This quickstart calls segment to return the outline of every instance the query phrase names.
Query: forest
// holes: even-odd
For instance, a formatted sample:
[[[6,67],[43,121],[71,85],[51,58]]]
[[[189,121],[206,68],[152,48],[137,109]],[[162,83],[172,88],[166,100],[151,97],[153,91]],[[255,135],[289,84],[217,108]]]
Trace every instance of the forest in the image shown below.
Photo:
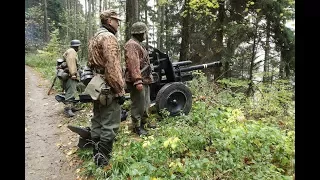
[[[122,19],[117,36],[122,52],[124,43],[130,38],[130,27],[134,22],[143,21],[148,25],[148,34],[145,43],[169,55],[171,62],[190,60],[193,65],[221,61],[223,66],[219,69],[208,69],[196,72],[196,78],[187,83],[192,92],[193,102],[191,112],[187,115],[173,117],[155,114],[151,116],[160,126],[150,136],[138,139],[129,133],[127,123],[122,124],[111,162],[112,166],[103,169],[96,167],[91,160],[92,151],[76,150],[78,160],[76,173],[83,178],[106,179],[217,179],[292,179],[295,172],[295,34],[294,26],[295,14],[295,0],[289,0],[89,0],[25,0],[25,63],[36,69],[46,78],[52,81],[55,75],[55,67],[56,61],[68,47],[72,39],[79,39],[81,43],[79,54],[80,64],[85,65],[87,61],[88,41],[100,26],[98,13],[107,9],[116,9]],[[74,121],[77,125],[89,126],[90,122],[85,114]],[[90,104],[83,105],[89,112],[92,108]],[[54,89],[60,90],[57,84]],[[130,106],[129,101],[124,107]]]

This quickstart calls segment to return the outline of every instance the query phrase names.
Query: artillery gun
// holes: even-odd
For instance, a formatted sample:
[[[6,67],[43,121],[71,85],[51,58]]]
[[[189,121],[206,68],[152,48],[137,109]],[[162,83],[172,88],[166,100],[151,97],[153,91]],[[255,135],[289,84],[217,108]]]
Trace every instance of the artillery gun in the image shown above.
[[[218,61],[200,65],[188,66],[193,62],[189,60],[185,61],[173,62],[170,60],[168,55],[164,53],[153,47],[149,46],[149,55],[151,66],[153,79],[154,79],[153,83],[150,86],[150,96],[151,102],[155,103],[156,108],[159,113],[162,109],[166,109],[170,114],[170,116],[175,116],[181,113],[187,114],[190,112],[192,105],[192,94],[190,90],[186,85],[185,81],[191,81],[194,77],[191,71],[199,70],[207,68],[218,68],[222,66],[222,62]]]

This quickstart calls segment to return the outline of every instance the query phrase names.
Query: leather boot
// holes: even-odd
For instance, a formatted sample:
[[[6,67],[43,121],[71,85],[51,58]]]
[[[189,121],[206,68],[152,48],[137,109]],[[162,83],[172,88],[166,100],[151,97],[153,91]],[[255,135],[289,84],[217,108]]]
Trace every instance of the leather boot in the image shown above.
[[[93,144],[90,139],[86,139],[80,136],[79,137],[78,146],[77,144],[78,148],[82,149],[85,148],[90,148],[94,147]]]
[[[64,108],[64,114],[67,115],[65,116],[69,118],[74,116],[76,115],[72,112],[71,107],[68,106]]]
[[[92,138],[93,148],[93,156],[94,162],[96,162],[98,158],[97,157],[98,149],[99,149],[98,145],[100,141],[100,138]]]
[[[107,142],[101,142],[101,140],[98,144],[98,154],[97,152],[95,162],[97,166],[101,167],[105,166],[109,164],[109,160],[111,159],[111,155],[113,146],[113,141]]]
[[[147,135],[148,134],[147,130],[145,130],[143,126],[142,127],[142,123],[140,127],[136,127],[134,128],[134,132],[140,136],[141,135]]]
[[[78,147],[81,148],[92,148],[94,147],[94,143],[95,143],[93,139],[92,141],[90,130],[91,132],[91,128],[89,127],[87,127],[83,128],[87,131],[81,131],[77,134],[81,135],[79,136],[79,140]],[[100,141],[98,140],[100,139],[96,139],[96,142]]]

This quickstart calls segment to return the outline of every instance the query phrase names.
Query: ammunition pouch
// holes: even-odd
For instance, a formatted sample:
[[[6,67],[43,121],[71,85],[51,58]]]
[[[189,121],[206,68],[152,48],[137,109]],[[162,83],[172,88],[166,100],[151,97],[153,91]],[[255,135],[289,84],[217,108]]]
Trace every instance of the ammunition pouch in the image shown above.
[[[100,92],[99,100],[101,104],[107,106],[111,104],[113,99],[114,99],[114,96],[109,86],[106,87],[101,89],[101,94]]]
[[[111,90],[111,88],[105,81],[101,75],[97,74],[91,79],[91,80],[88,84],[83,94],[87,94],[90,95],[93,100],[99,100],[102,105],[106,105],[106,106],[110,105],[112,101],[114,98],[114,94]]]
[[[66,73],[63,69],[58,69],[57,72],[57,76],[60,80],[65,81],[68,79],[69,75],[70,74]]]
[[[57,58],[57,62],[56,66],[60,66],[64,61],[63,59],[59,58],[58,60]]]
[[[57,69],[63,69],[64,70],[68,68],[67,63],[64,61],[60,63],[57,63]]]
[[[94,76],[92,71],[89,67],[85,66],[84,68],[80,70],[79,75],[80,73],[80,80],[83,84],[87,86],[88,84]]]

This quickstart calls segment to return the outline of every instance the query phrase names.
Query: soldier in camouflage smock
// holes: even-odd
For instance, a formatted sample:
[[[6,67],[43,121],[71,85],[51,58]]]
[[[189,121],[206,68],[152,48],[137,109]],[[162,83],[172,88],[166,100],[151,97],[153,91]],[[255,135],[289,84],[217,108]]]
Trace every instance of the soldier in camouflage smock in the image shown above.
[[[139,135],[146,135],[147,133],[145,126],[147,124],[147,127],[155,128],[155,125],[148,124],[147,123],[148,113],[148,109],[150,105],[150,89],[149,85],[153,82],[152,75],[152,71],[150,66],[150,62],[148,52],[145,47],[140,43],[146,39],[147,27],[145,23],[141,22],[137,22],[132,25],[131,32],[132,36],[130,40],[124,45],[125,55],[126,68],[125,75],[125,79],[127,87],[130,92],[131,104],[131,116],[134,126],[134,132]]]
[[[78,109],[76,108],[75,107],[75,96],[77,92],[77,88],[76,88],[80,78],[79,77],[77,61],[78,63],[78,55],[77,53],[81,44],[82,43],[78,40],[72,40],[70,44],[70,48],[65,51],[63,55],[63,59],[66,65],[64,68],[64,72],[68,73],[68,77],[64,80],[62,82],[63,89],[65,90],[65,100],[64,104],[65,104],[64,112],[67,117],[71,117],[75,116],[74,112]]]
[[[121,60],[120,48],[117,39],[115,35],[117,32],[120,20],[117,14],[114,10],[107,10],[100,14],[101,26],[91,39],[90,38],[88,49],[88,66],[95,72],[95,76],[101,76],[110,88],[114,97],[110,102],[106,103],[96,100],[93,103],[93,116],[91,120],[91,139],[95,142],[95,146],[93,149],[94,161],[99,166],[107,165],[111,156],[114,139],[119,128],[121,120],[120,118],[121,114],[121,106],[124,102],[125,98],[124,97],[125,92],[124,87],[124,81],[122,77],[122,69],[120,64]]]

